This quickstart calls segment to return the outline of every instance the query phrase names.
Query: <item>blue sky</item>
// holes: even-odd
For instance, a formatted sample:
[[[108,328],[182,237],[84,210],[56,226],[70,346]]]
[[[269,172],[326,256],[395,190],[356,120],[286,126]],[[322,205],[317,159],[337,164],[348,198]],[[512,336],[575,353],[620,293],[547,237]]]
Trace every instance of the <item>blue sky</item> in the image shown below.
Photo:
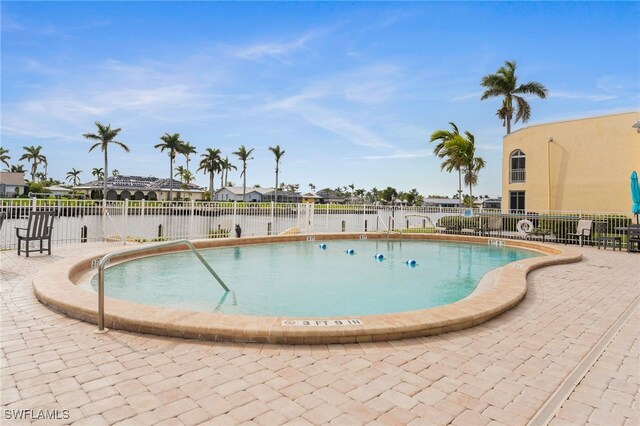
[[[319,188],[352,185],[364,188],[393,186],[401,190],[416,188],[423,194],[455,194],[458,177],[440,171],[427,137],[452,121],[476,135],[477,153],[487,161],[474,194],[499,195],[501,184],[501,143],[504,130],[495,115],[500,99],[481,101],[480,77],[497,69],[506,60],[517,60],[520,81],[540,81],[550,90],[546,100],[531,99],[533,123],[640,109],[640,2],[590,3],[448,3],[352,3],[70,2],[60,3],[2,2],[1,146],[8,148],[14,165],[25,145],[42,145],[49,162],[49,174],[61,180],[72,167],[83,170],[82,181],[89,181],[92,167],[102,167],[101,152],[88,153],[89,142],[80,135],[95,131],[94,120],[123,128],[119,139],[131,147],[129,155],[118,149],[110,150],[110,166],[123,174],[167,177],[168,156],[153,148],[165,132],[177,133],[199,149],[218,148],[233,161],[232,151],[242,144],[256,151],[248,166],[248,185],[272,186],[274,182],[274,159],[267,147],[279,144],[286,152],[282,160],[280,182],[299,183],[304,191],[311,182]],[[208,177],[198,172],[197,183],[207,186]],[[232,172],[229,179],[241,185],[240,172]]]

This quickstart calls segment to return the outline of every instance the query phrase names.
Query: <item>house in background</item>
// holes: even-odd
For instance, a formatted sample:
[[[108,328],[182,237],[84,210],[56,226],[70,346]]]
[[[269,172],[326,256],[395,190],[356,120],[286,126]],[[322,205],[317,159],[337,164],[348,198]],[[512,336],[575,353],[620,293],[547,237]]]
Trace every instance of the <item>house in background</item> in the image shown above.
[[[456,198],[425,198],[423,201],[423,207],[452,207],[456,208],[461,206],[460,200]]]
[[[278,190],[277,193],[277,201],[284,203],[302,203],[302,198],[301,193],[297,192]],[[270,191],[264,193],[263,197],[263,201],[268,202],[275,201],[276,197],[276,191],[270,188]]]
[[[502,212],[513,211],[542,212],[547,211],[577,211],[630,213],[631,201],[629,186],[632,170],[640,171],[640,134],[634,126],[640,120],[640,111],[636,111],[528,126],[503,137],[502,180]]]
[[[203,200],[205,190],[192,183],[184,190],[182,183],[174,179],[159,179],[155,177],[127,176],[119,175],[115,177],[107,177],[107,183],[108,189],[106,198],[109,200],[122,200],[126,199],[137,200],[155,200],[160,201],[169,200],[170,187],[173,194],[173,200]],[[96,180],[87,183],[78,185],[73,188],[74,191],[82,193],[88,198],[99,198],[103,187],[103,180]]]
[[[23,172],[16,173],[12,172],[0,172],[0,198],[14,198],[24,194],[28,186],[25,181]]]
[[[244,200],[246,202],[270,202],[275,201],[276,196],[276,192],[274,188],[252,187],[254,188],[247,188]],[[215,191],[214,201],[243,201],[243,187],[224,187]],[[300,203],[303,197],[297,192],[278,190],[277,195],[278,202],[287,203]]]
[[[322,201],[322,197],[319,196],[310,192],[306,192],[308,193],[302,194],[302,202],[307,203],[319,203]]]
[[[335,191],[329,188],[325,188],[317,191],[315,195],[320,197],[322,203],[329,204],[346,204],[346,198],[341,196],[337,195]]]
[[[481,203],[482,208],[487,209],[501,209],[501,206],[502,202],[501,198],[494,199],[490,198],[484,199]]]
[[[224,187],[215,191],[213,199],[215,201],[243,201],[243,187]],[[251,188],[247,187],[244,199],[245,202],[263,202],[263,195],[273,190],[272,188]]]
[[[48,191],[48,195],[55,197],[62,197],[69,196],[73,191],[72,189],[61,186],[55,185],[56,186],[47,187],[46,190]]]

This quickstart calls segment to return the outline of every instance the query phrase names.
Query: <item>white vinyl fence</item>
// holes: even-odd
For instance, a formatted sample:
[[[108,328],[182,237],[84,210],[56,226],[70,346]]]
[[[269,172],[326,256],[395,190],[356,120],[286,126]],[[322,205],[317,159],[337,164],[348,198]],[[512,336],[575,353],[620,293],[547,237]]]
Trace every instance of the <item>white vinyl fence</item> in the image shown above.
[[[1,209],[6,215],[0,234],[0,249],[13,249],[17,243],[15,227],[27,227],[29,212],[37,210],[56,210],[53,235],[53,245],[107,240],[115,241],[161,241],[178,239],[237,238],[237,229],[242,237],[275,235],[289,233],[389,232],[414,233],[440,232],[497,236],[507,238],[543,238],[547,241],[565,241],[568,233],[575,232],[578,219],[591,219],[603,225],[593,232],[624,235],[623,229],[631,222],[631,216],[626,214],[571,212],[517,213],[503,213],[498,210],[399,206],[262,203],[206,202],[107,201],[104,209],[101,201],[71,200],[1,199]]]

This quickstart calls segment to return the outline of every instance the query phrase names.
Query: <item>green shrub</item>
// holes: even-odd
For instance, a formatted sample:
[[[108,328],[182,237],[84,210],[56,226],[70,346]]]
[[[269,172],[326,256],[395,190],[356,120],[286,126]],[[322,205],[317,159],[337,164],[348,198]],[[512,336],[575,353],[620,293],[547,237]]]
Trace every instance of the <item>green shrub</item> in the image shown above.
[[[210,229],[208,232],[208,237],[211,238],[228,238],[230,233],[230,229]]]
[[[435,228],[431,227],[432,228],[412,228],[402,229],[401,232],[403,233],[407,233],[411,234],[412,233],[433,233],[436,231]]]
[[[438,220],[438,226],[443,227],[455,229],[471,229],[480,228],[480,216],[475,216],[468,218],[461,216],[444,216]]]

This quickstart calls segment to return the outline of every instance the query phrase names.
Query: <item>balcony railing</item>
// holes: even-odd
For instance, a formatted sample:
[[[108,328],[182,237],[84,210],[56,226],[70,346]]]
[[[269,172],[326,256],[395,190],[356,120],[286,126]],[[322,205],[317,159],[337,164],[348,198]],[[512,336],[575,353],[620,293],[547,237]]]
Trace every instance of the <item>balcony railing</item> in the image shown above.
[[[525,169],[511,169],[510,176],[510,183],[521,183],[525,182],[526,172],[525,174]]]

